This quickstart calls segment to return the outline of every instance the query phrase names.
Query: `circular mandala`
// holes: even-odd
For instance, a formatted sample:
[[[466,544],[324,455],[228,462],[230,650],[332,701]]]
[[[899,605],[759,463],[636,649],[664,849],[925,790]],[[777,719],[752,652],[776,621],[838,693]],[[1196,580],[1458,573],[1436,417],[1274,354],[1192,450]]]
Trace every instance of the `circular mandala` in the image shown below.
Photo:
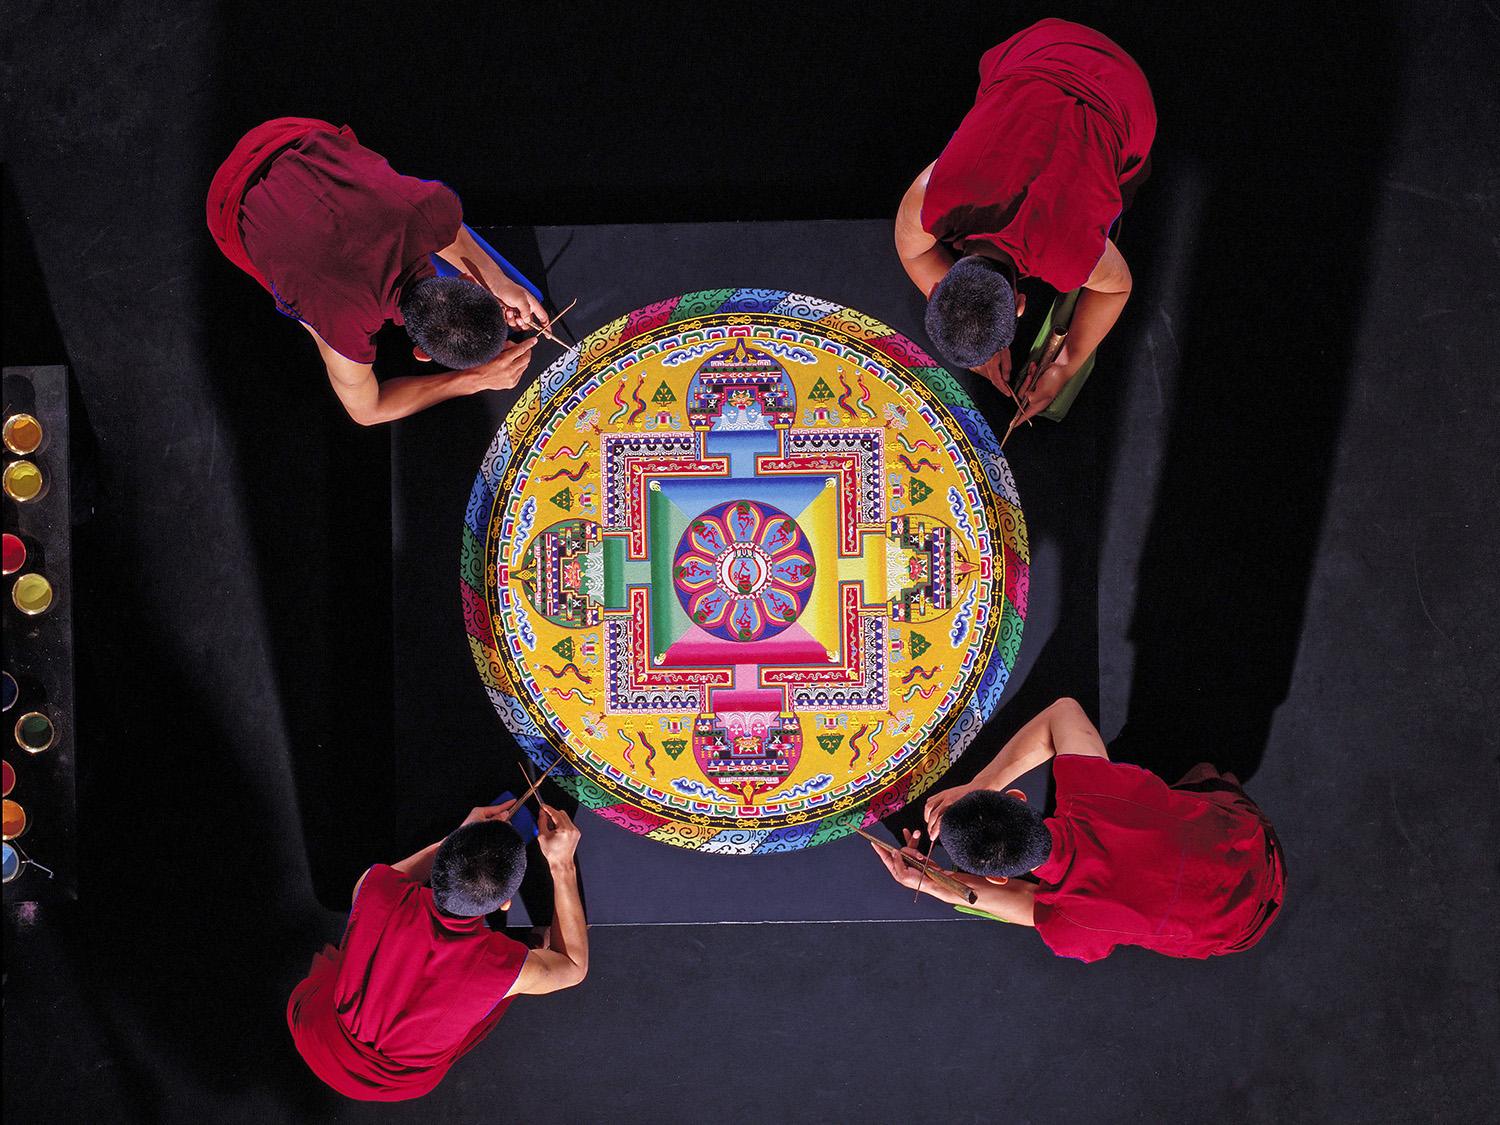
[[[712,634],[732,641],[749,642],[777,635],[798,618],[808,603],[816,571],[811,548],[804,532],[790,516],[771,505],[749,500],[736,500],[715,506],[697,517],[684,532],[674,555],[673,576],[677,597],[690,620]]]
[[[779,852],[817,845],[890,815],[933,785],[995,710],[1018,651],[1026,612],[1029,547],[1014,482],[989,426],[954,379],[911,341],[862,313],[816,298],[781,291],[724,289],[677,296],[612,321],[555,362],[519,399],[484,458],[466,509],[461,584],[466,632],[485,690],[525,754],[567,788],[581,804],[622,827],[675,846],[735,854]]]

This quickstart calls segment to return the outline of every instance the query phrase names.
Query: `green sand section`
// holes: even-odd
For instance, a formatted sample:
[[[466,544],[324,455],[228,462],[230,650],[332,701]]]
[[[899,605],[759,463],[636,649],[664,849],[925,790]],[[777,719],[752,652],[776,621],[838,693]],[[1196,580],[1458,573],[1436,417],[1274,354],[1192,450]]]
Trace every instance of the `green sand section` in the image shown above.
[[[659,491],[652,489],[648,491],[649,503],[649,523],[648,546],[650,575],[651,641],[654,656],[664,653],[665,649],[686,633],[691,624],[676,595],[671,569],[676,546],[689,525],[689,517]]]
[[[645,560],[632,560],[628,558],[628,534],[606,534],[603,544],[603,603],[607,609],[620,610],[628,607],[628,589],[633,586],[650,586],[653,581],[650,562]]]
[[[949,371],[942,367],[923,367],[907,369],[914,375],[920,378],[942,403],[968,407],[973,406],[968,394]]]
[[[1011,602],[1005,601],[999,632],[1000,658],[1007,669],[1013,669],[1019,653],[1024,623]]]
[[[580,774],[558,778],[560,784],[571,792],[580,805],[590,809],[596,809],[610,806],[616,803],[615,799],[592,781]]]
[[[712,312],[730,298],[737,290],[733,289],[712,289],[686,294],[682,297],[669,318],[669,324]]]
[[[484,546],[466,525],[462,534],[461,556],[460,565],[462,578],[472,589],[483,592],[485,588],[483,570]]]
[[[847,835],[862,826],[865,813],[864,805],[834,815],[821,821],[807,847],[814,847],[827,841]]]

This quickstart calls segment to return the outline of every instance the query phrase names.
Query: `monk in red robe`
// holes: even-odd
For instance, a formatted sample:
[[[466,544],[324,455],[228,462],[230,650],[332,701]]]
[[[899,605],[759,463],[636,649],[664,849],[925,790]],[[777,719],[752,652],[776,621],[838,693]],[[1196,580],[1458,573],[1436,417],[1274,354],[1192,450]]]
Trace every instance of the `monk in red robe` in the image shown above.
[[[1138,946],[1171,956],[1198,959],[1246,950],[1260,940],[1278,913],[1286,889],[1283,856],[1270,823],[1232,777],[1200,764],[1173,787],[1136,766],[1112,763],[1099,733],[1076,702],[1063,698],[1025,725],[971,784],[938,792],[924,806],[929,838],[939,839],[960,870],[954,876],[977,893],[976,907],[1002,920],[1033,927],[1053,952],[1091,963],[1123,945]],[[1022,773],[1051,760],[1057,807],[1049,819],[1029,807],[1021,790],[1008,788]],[[896,881],[956,905],[960,896],[920,874],[894,853],[875,849]],[[906,855],[918,858],[918,833],[906,832]]]
[[[552,873],[555,915],[542,946],[534,949],[486,927],[485,915],[506,907],[519,886],[526,866],[525,843],[508,821],[515,802],[473,810],[453,834],[396,864],[372,866],[356,884],[352,909],[339,948],[325,947],[290,997],[286,1017],[297,1049],[314,1073],[335,1091],[360,1100],[393,1101],[419,1097],[435,1087],[451,1066],[494,1028],[515,996],[548,993],[581,984],[589,969],[587,932],[574,862],[579,831],[565,812],[543,805],[538,820],[540,849]]]
[[[271,293],[280,312],[299,321],[313,337],[337,396],[354,421],[368,425],[404,417],[456,396],[513,387],[524,372],[536,336],[519,343],[507,339],[510,329],[548,325],[546,314],[534,294],[508,276],[464,222],[457,194],[441,183],[397,174],[383,157],[359,144],[352,130],[315,119],[279,118],[252,129],[214,175],[207,202],[208,226],[223,253]],[[435,360],[452,369],[447,374],[377,380],[373,337],[387,321],[405,325],[419,360]],[[429,256],[436,254],[463,276],[438,278]]]
[[[1118,45],[1094,30],[1059,19],[1046,19],[1005,41],[982,56],[977,100],[937,160],[922,171],[903,198],[895,226],[896,249],[909,276],[928,299],[926,328],[937,349],[955,365],[976,370],[1012,398],[1010,346],[1026,302],[1016,288],[1019,277],[1035,278],[1063,293],[1082,287],[1062,351],[1044,371],[1029,374],[1024,418],[1044,410],[1114,325],[1129,296],[1133,279],[1108,232],[1146,173],[1157,120],[1149,85],[1139,67]]]

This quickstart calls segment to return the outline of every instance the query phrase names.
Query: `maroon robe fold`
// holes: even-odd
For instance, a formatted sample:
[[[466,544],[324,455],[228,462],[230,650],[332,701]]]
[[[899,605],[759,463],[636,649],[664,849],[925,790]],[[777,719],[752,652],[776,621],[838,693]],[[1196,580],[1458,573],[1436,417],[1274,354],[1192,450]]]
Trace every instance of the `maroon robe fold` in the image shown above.
[[[339,948],[327,947],[315,957],[309,974],[291,993],[286,1014],[296,1047],[314,1073],[337,1092],[360,1100],[393,1101],[419,1097],[434,1088],[452,1065],[490,1032],[510,1005],[508,994],[528,956],[526,946],[487,928],[483,917],[454,918],[439,911],[429,888],[384,865],[376,865],[363,879]]]
[[[1123,209],[1123,197],[1143,179],[1156,127],[1155,108],[1144,73],[1123,49],[1098,32],[1064,20],[1043,20],[988,51],[981,59],[979,89],[975,103],[932,168],[920,217],[925,230],[964,253],[973,242],[998,247],[1012,259],[1020,276],[1036,278],[1064,293],[1083,285],[1102,256],[1109,229]]]

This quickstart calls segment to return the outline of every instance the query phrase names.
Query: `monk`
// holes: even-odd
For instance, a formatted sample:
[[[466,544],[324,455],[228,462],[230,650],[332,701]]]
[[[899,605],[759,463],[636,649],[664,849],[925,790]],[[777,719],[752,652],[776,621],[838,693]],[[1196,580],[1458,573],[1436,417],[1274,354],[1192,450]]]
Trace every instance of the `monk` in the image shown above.
[[[581,984],[588,971],[588,939],[574,861],[579,832],[566,813],[542,804],[538,819],[539,845],[551,872],[555,895],[553,920],[542,945],[534,949],[486,927],[485,915],[509,906],[526,870],[526,844],[508,821],[516,806],[514,801],[473,810],[453,833],[398,863],[372,866],[356,884],[351,912],[339,948],[325,947],[290,997],[286,1014],[296,1047],[315,1074],[335,1091],[360,1100],[392,1101],[416,1098],[435,1088],[453,1063],[493,1030],[515,996],[549,993]]]
[[[895,225],[896,250],[911,280],[928,299],[925,328],[938,350],[952,363],[984,375],[1008,396],[1024,398],[1024,419],[1043,411],[1090,356],[1118,319],[1132,288],[1131,273],[1108,231],[1146,175],[1157,120],[1149,85],[1137,64],[1114,42],[1087,27],[1059,19],[1045,19],[983,54],[977,100],[937,160],[922,171],[903,197]],[[1061,353],[1043,371],[1031,372],[1012,389],[1010,346],[1026,302],[1017,289],[1019,278],[1035,278],[1064,294],[1082,287]]]
[[[243,137],[212,179],[207,205],[209,227],[222,252],[272,294],[278,311],[299,321],[313,338],[339,400],[356,423],[368,425],[399,419],[456,396],[513,387],[523,375],[536,338],[509,342],[510,330],[549,325],[536,295],[510,275],[462,220],[461,201],[445,184],[397,174],[383,157],[359,144],[352,129],[314,119],[281,117],[259,126]],[[377,380],[373,337],[388,320],[405,327],[420,361],[436,361],[452,370],[445,374]],[[459,276],[437,277],[431,254],[452,266]]]
[[[1269,822],[1232,776],[1200,764],[1173,787],[1139,767],[1111,762],[1099,733],[1076,701],[1062,698],[1026,724],[970,784],[944,790],[928,799],[924,811],[929,838],[939,839],[960,870],[954,876],[977,893],[977,908],[1000,919],[1035,928],[1052,952],[1087,962],[1100,960],[1122,945],[1138,946],[1174,957],[1201,958],[1243,951],[1259,941],[1277,915],[1284,895],[1285,871],[1281,849]],[[1022,791],[1009,787],[1022,773],[1051,760],[1057,805],[1050,819],[1029,806]],[[957,905],[959,895],[921,875],[894,854],[875,848],[896,881]],[[916,858],[919,833],[905,832],[906,854]]]

